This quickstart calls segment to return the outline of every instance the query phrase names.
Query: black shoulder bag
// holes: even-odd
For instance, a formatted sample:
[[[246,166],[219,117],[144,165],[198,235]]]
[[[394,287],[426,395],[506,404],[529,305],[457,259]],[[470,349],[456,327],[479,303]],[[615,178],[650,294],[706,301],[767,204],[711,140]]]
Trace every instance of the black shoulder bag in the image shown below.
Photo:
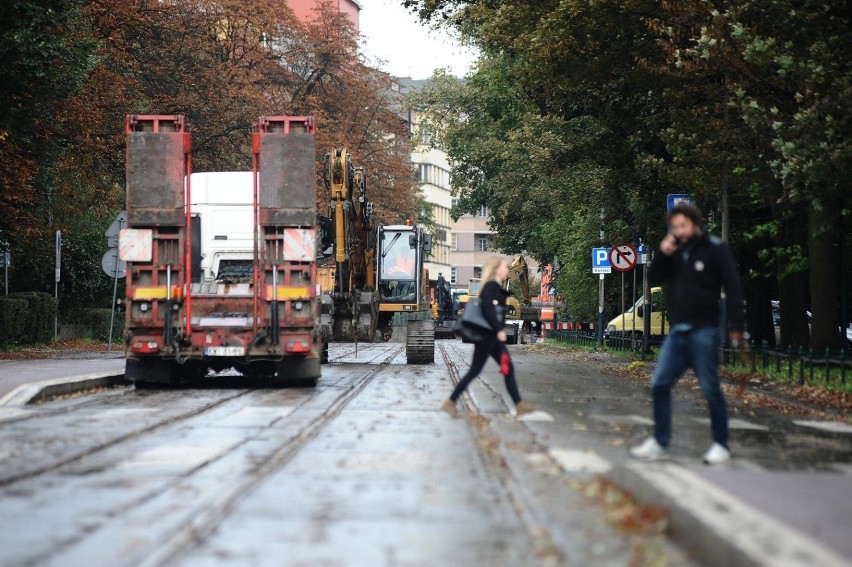
[[[476,343],[481,342],[489,336],[495,333],[482,313],[481,303],[479,298],[474,298],[469,301],[466,306],[460,319],[457,320],[454,329],[456,334],[464,340],[469,342]]]

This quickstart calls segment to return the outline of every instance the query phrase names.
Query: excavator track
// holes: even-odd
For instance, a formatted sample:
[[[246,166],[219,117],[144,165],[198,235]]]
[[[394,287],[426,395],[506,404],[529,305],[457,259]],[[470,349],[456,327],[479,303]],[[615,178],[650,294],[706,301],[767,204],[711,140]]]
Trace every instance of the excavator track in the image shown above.
[[[435,334],[434,323],[431,319],[412,321],[407,322],[406,351],[407,364],[429,364],[434,363],[435,339]]]
[[[454,321],[445,321],[441,323],[435,322],[434,328],[435,340],[446,340],[455,338],[455,333],[453,325]]]

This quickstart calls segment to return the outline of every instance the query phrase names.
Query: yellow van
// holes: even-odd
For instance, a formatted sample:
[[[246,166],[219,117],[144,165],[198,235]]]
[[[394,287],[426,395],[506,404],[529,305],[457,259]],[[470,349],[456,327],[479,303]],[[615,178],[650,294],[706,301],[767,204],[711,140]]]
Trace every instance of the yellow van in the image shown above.
[[[636,303],[625,312],[610,320],[605,329],[605,337],[628,337],[634,332],[638,335],[642,335],[645,323],[644,302],[644,294]],[[669,324],[664,317],[665,298],[661,287],[653,287],[651,291],[651,310],[650,327],[652,336],[666,334],[669,328]]]

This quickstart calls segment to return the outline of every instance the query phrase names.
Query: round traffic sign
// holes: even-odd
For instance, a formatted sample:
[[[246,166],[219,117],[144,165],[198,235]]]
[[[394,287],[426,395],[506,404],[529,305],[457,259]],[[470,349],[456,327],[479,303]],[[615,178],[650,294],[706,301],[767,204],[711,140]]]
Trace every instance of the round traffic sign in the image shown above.
[[[102,259],[102,269],[109,277],[116,278],[114,277],[123,278],[126,276],[126,262],[118,259],[117,248],[110,248],[104,255]]]
[[[609,252],[609,257],[612,268],[618,271],[625,272],[630,270],[636,265],[638,257],[635,249],[629,243],[611,248]]]

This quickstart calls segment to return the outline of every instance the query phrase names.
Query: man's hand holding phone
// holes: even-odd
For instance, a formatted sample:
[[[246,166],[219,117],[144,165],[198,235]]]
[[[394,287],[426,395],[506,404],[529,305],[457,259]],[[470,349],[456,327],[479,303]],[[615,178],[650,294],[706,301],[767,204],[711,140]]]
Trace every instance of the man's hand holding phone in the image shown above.
[[[673,235],[669,234],[661,242],[659,248],[660,252],[668,256],[670,256],[676,251],[677,247],[677,241]]]

